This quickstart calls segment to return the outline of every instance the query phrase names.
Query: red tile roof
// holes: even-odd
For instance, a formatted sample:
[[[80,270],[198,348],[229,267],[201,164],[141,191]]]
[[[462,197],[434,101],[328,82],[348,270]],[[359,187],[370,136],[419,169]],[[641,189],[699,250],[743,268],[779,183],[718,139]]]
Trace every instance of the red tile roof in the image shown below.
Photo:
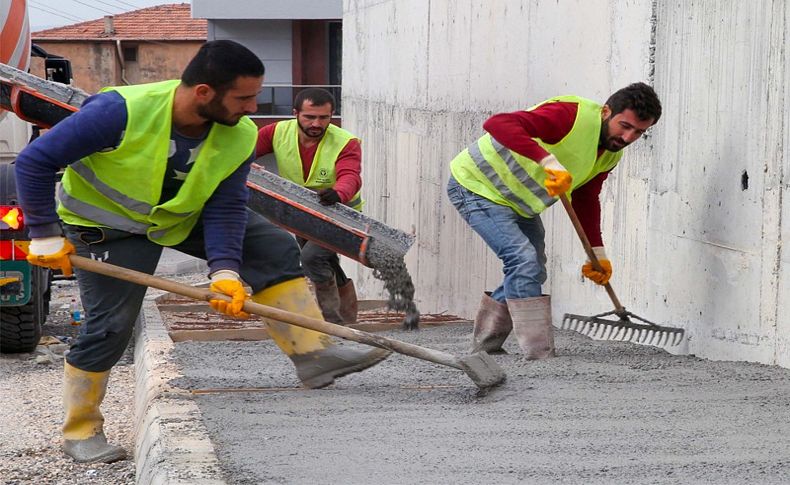
[[[105,18],[82,22],[67,26],[38,31],[31,34],[33,41],[48,40],[90,41],[101,40],[207,40],[207,19],[192,19],[190,4],[185,3],[179,4],[167,4],[145,8],[114,15],[112,20],[115,32],[111,34],[105,34]]]

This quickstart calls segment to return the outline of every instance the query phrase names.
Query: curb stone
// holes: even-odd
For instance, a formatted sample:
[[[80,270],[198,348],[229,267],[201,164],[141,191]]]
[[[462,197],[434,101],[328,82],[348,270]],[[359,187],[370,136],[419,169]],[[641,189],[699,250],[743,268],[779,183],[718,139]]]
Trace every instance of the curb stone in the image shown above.
[[[168,382],[182,375],[170,356],[174,346],[166,331],[155,300],[162,292],[149,291],[136,324],[134,413],[135,437],[136,483],[147,485],[193,484],[197,485],[226,484],[214,448],[202,419],[200,410],[187,391],[171,387]]]

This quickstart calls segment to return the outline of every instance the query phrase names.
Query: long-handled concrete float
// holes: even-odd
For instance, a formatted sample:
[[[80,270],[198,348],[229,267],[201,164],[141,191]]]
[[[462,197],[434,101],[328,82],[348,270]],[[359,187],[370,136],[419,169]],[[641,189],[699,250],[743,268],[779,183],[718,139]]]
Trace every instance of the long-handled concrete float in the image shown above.
[[[464,371],[479,389],[485,391],[504,382],[506,376],[500,366],[487,354],[483,352],[460,357],[447,353],[345,327],[257,303],[247,300],[243,308],[246,312],[364,344],[388,350],[412,357],[455,368]],[[141,285],[155,288],[198,300],[223,299],[230,301],[229,297],[211,292],[207,289],[190,286],[144,273],[78,256],[72,255],[70,259],[73,267],[120,279]]]

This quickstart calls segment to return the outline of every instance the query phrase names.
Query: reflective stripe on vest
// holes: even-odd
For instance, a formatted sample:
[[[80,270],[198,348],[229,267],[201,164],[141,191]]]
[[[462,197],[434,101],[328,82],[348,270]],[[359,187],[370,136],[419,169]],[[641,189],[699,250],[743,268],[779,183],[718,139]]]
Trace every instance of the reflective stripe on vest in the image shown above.
[[[131,233],[143,235],[147,232],[149,225],[144,223],[137,223],[125,217],[89,204],[73,197],[65,191],[61,184],[58,188],[58,200],[61,205],[73,213],[83,215],[98,224]]]
[[[218,185],[251,157],[257,137],[257,127],[245,116],[234,127],[213,123],[191,168],[175,197],[160,203],[162,184],[168,161],[174,94],[180,82],[176,80],[163,82],[103,89],[116,91],[126,100],[127,122],[121,144],[113,150],[95,153],[68,166],[63,176],[59,199],[58,213],[63,221],[69,224],[89,226],[106,226],[138,234],[145,234],[154,242],[168,246],[180,243],[187,237],[198,220],[204,206]]]
[[[512,192],[497,174],[493,167],[485,158],[479,148],[479,141],[470,145],[468,149],[469,155],[486,178],[491,181],[499,192],[510,202],[518,206],[520,210],[530,217],[537,215],[534,211]],[[527,183],[530,189],[533,184],[537,185],[531,177],[519,165],[517,168],[512,166],[517,164],[512,157],[508,157],[509,153],[502,158],[514,174],[521,180],[527,180],[533,183]],[[509,151],[491,137],[489,137],[496,151],[502,156],[502,149]]]
[[[68,166],[72,169],[99,192],[107,198],[120,205],[128,209],[137,213],[142,217],[147,216],[151,211],[153,206],[147,203],[136,200],[111,187],[100,180],[92,170],[81,161],[79,161]]]
[[[305,180],[298,139],[299,128],[297,119],[278,122],[275,128],[272,143],[280,176],[300,185],[312,189],[333,188],[336,182],[336,169],[335,164],[338,157],[350,140],[359,139],[349,132],[332,124],[328,125],[327,129],[317,147],[307,180]],[[356,194],[345,204],[357,210],[361,210],[363,203],[361,191]]]

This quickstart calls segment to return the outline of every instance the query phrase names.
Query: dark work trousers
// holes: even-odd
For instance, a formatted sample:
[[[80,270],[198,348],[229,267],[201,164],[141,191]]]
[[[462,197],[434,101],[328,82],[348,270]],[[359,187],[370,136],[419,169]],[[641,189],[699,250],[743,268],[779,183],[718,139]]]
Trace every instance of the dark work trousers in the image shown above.
[[[302,266],[307,277],[312,281],[316,283],[325,283],[335,278],[338,286],[342,286],[349,280],[341,268],[338,254],[315,243],[297,236],[298,243],[301,248],[301,260]]]
[[[147,287],[75,268],[83,307],[87,315],[66,358],[69,364],[84,371],[101,372],[108,370],[120,359],[130,341]],[[243,258],[240,275],[254,293],[281,282],[304,276],[299,260],[299,248],[293,236],[248,209],[249,217],[243,244]],[[65,225],[66,236],[74,245],[78,255],[150,274],[154,273],[163,248],[145,236],[112,229]],[[202,226],[200,222],[185,241],[172,248],[201,259],[206,259]]]

